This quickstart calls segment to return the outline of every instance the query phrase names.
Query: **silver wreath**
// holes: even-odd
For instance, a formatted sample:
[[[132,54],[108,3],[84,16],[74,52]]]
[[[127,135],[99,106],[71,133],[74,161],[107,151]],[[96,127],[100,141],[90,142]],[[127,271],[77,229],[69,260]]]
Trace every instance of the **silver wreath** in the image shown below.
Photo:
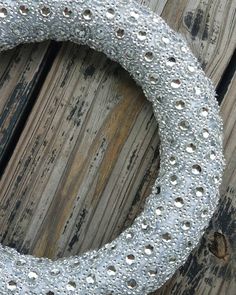
[[[163,284],[186,259],[190,252],[197,244],[217,205],[223,166],[222,141],[222,125],[212,83],[205,75],[195,58],[180,35],[172,31],[162,19],[147,8],[131,0],[77,0],[73,1],[59,0],[28,0],[20,1],[6,0],[0,2],[0,51],[9,49],[23,43],[38,42],[48,39],[65,40],[88,45],[96,50],[104,52],[111,59],[119,62],[142,88],[148,100],[152,101],[154,113],[159,124],[161,141],[161,158],[160,175],[155,184],[142,212],[131,226],[112,242],[96,251],[91,251],[79,256],[53,261],[20,254],[15,250],[0,245],[0,294],[7,294],[107,294],[123,294],[142,295],[155,290]]]

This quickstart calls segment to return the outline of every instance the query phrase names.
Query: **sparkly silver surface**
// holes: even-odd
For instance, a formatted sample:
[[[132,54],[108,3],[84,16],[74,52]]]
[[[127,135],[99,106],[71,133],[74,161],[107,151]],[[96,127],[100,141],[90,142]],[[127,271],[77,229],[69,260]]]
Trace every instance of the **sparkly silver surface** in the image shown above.
[[[147,98],[152,102],[155,115],[159,123],[161,142],[161,161],[160,174],[146,203],[144,211],[136,219],[132,226],[111,243],[96,251],[88,252],[83,255],[55,261],[22,255],[13,249],[0,246],[0,294],[46,294],[50,295],[57,294],[107,295],[116,294],[143,295],[160,287],[186,259],[192,249],[196,246],[218,203],[218,190],[223,168],[222,141],[222,124],[213,86],[202,70],[180,35],[172,31],[160,17],[134,1],[124,0],[93,0],[59,1],[35,0],[15,1],[0,1],[0,50],[6,50],[22,43],[42,41],[46,39],[68,40],[81,44],[86,44],[98,51],[102,51],[113,60],[118,61],[126,70],[130,72],[137,83],[141,85]]]

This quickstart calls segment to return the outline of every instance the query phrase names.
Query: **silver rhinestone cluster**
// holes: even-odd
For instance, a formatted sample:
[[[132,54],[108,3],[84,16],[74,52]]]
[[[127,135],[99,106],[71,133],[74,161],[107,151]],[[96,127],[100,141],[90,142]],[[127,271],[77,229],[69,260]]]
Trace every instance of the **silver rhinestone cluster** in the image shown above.
[[[6,247],[0,246],[0,294],[25,294],[52,295],[56,294],[107,295],[145,295],[163,285],[179,266],[183,264],[192,249],[196,246],[218,203],[218,189],[223,169],[222,140],[222,125],[212,83],[205,75],[195,58],[180,35],[172,31],[164,21],[150,10],[132,0],[28,0],[20,1],[6,0],[0,2],[0,50],[6,50],[22,43],[39,42],[48,39],[65,40],[88,45],[96,50],[104,52],[111,59],[119,62],[133,77],[142,88],[148,100],[152,102],[155,115],[159,124],[161,141],[161,162],[159,178],[157,179],[143,211],[135,220],[133,225],[112,242],[97,250],[88,252],[82,255],[54,261],[19,254],[16,250]]]

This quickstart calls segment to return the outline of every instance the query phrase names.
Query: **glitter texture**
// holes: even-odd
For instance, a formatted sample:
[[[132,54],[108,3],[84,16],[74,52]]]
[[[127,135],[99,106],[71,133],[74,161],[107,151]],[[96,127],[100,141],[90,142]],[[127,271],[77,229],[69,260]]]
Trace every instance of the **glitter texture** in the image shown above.
[[[219,186],[224,162],[222,150],[222,125],[212,83],[206,76],[195,58],[180,35],[171,30],[163,20],[149,9],[131,0],[88,0],[62,1],[33,0],[17,1],[8,0],[0,2],[0,51],[6,50],[22,43],[39,42],[48,39],[60,41],[67,40],[80,44],[85,44],[98,51],[102,51],[111,59],[119,62],[142,88],[148,100],[152,103],[155,116],[158,122],[161,141],[160,153],[161,157],[160,173],[146,202],[144,210],[135,220],[133,225],[112,242],[97,250],[88,252],[82,255],[54,261],[45,258],[41,259],[28,255],[21,255],[16,250],[0,245],[0,294],[24,294],[53,295],[57,294],[106,295],[144,295],[162,286],[185,261],[191,251],[197,244],[217,205],[219,196]]]

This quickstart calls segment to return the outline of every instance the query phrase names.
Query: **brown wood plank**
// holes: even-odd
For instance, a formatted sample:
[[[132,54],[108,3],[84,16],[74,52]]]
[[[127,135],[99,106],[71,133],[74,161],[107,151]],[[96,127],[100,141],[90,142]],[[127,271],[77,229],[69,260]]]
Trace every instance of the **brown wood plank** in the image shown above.
[[[1,227],[0,240],[5,244],[14,247],[23,252],[32,253],[39,256],[57,257],[80,253],[88,249],[95,248],[112,239],[131,223],[140,210],[153,182],[158,174],[158,155],[159,143],[157,125],[153,117],[151,106],[145,99],[141,91],[134,83],[125,71],[102,55],[87,48],[65,43],[57,57],[42,88],[38,98],[0,183],[0,223]],[[227,1],[225,6],[221,1],[193,0],[163,1],[153,0],[148,2],[150,6],[164,17],[171,26],[184,34],[189,44],[202,63],[207,73],[217,85],[235,49],[235,37],[233,33],[235,26],[235,1]],[[178,294],[192,294],[183,292]],[[171,292],[170,286],[167,292]]]

